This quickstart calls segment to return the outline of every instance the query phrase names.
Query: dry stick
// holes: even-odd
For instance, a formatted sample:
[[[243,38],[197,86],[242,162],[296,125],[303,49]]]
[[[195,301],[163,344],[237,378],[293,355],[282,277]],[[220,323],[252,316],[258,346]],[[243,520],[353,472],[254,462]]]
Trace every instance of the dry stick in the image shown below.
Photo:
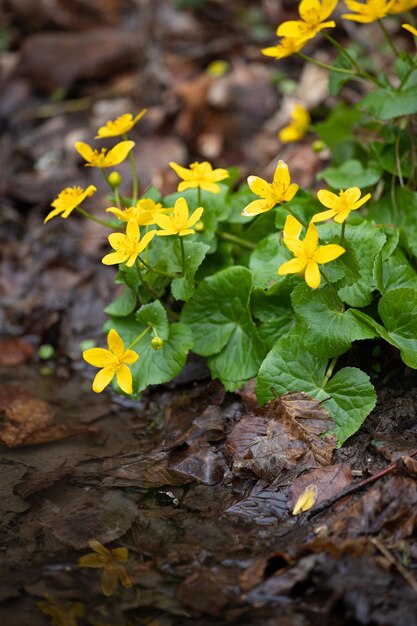
[[[347,496],[350,495],[375,482],[381,478],[395,470],[398,466],[398,460],[404,457],[400,457],[396,462],[391,464],[379,472],[349,487],[332,497],[321,502],[319,506],[307,514],[307,519],[310,520],[333,506],[333,505]],[[417,449],[404,456],[412,457],[417,456]]]
[[[369,540],[386,558],[400,573],[413,590],[417,593],[417,581],[412,575],[392,554],[379,540],[377,537],[370,537]]]

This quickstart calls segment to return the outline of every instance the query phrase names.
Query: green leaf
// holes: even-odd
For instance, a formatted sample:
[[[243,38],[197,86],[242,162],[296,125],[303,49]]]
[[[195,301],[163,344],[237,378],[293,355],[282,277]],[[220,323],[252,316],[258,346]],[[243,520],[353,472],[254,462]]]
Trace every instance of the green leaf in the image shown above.
[[[252,291],[251,305],[253,316],[262,322],[259,327],[259,334],[262,340],[269,349],[275,344],[277,340],[289,334],[295,325],[295,317],[291,303],[290,296],[294,286],[290,280],[275,286],[273,290],[266,292],[262,289],[256,288]]]
[[[209,357],[208,364],[214,377],[220,378],[228,390],[233,390],[255,375],[265,353],[265,349],[250,315],[249,302],[252,286],[251,272],[244,267],[236,266],[224,270],[204,280],[197,289],[191,299],[184,305],[180,320],[191,329],[194,337],[194,350],[197,354]]]
[[[341,166],[329,167],[321,171],[316,177],[320,180],[324,179],[327,184],[335,189],[345,189],[354,186],[362,188],[371,186],[377,183],[381,177],[382,173],[382,167],[375,161],[369,161],[366,169],[359,160],[351,159],[344,162]]]
[[[194,278],[197,270],[203,261],[208,250],[209,246],[201,242],[191,241],[187,239],[183,242],[184,248],[185,266],[186,270],[184,276],[179,278],[174,278],[171,283],[171,293],[176,300],[180,300],[187,301],[192,295],[194,291]],[[178,237],[170,242],[171,246],[166,249],[167,259],[167,271],[175,273],[182,273],[181,243]]]
[[[374,338],[378,334],[371,330],[368,325],[362,323],[354,317],[351,310],[345,311],[342,302],[336,299],[327,286],[313,291],[306,284],[301,284],[293,291],[292,300],[295,313],[305,327],[305,348],[317,356],[328,358],[342,354],[350,348],[353,341]]]
[[[240,186],[238,190],[230,196],[230,207],[231,207],[229,219],[228,218],[229,223],[238,224],[248,224],[254,217],[245,216],[241,215],[242,210],[252,201],[259,198],[250,189],[246,182]]]
[[[413,255],[417,257],[417,222],[416,218],[417,212],[417,192],[413,192],[404,187],[396,186],[393,194],[389,193],[383,196],[374,204],[370,206],[369,213],[369,219],[386,224],[394,224],[401,229],[401,244],[406,247],[406,252],[410,251]]]
[[[400,349],[403,361],[410,367],[417,369],[417,289],[401,288],[390,291],[383,296],[379,302],[378,309],[381,319],[394,344]]]
[[[381,293],[384,294],[395,289],[402,288],[408,288],[417,289],[417,272],[410,263],[402,250],[398,247],[387,259],[383,260],[382,254],[378,256],[374,272],[376,286]]]
[[[389,120],[406,115],[410,115],[417,112],[417,68],[409,74],[399,90],[388,87],[374,90],[366,95],[362,102],[367,111],[372,115],[381,120]]]
[[[329,89],[330,95],[335,96],[338,94],[341,88],[346,82],[352,78],[351,76],[339,72],[331,71],[329,77]],[[340,53],[332,64],[335,67],[346,69],[351,69],[354,67],[352,63],[349,59],[345,54]],[[355,50],[349,49],[347,51],[351,57],[352,57],[356,60],[357,55]]]
[[[328,146],[336,162],[341,163],[353,157],[355,149],[354,132],[354,128],[361,118],[361,113],[354,107],[349,107],[343,103],[339,103],[331,110],[326,118],[323,122],[315,124],[314,129],[319,138]]]
[[[376,393],[367,375],[359,369],[350,367],[342,369],[326,382],[327,360],[313,355],[304,349],[304,342],[305,332],[298,329],[275,345],[264,360],[260,368],[257,381],[257,395],[259,402],[263,404],[274,397],[272,389],[281,394],[291,391],[304,391],[322,403],[336,423],[335,431],[340,445],[349,437],[357,431],[376,404]]]
[[[141,197],[142,199],[149,198],[155,201],[156,202],[160,202],[161,200],[161,194],[160,192],[155,186],[151,185],[152,186],[148,187]]]
[[[126,346],[133,342],[138,335],[151,323],[155,325],[159,336],[164,339],[164,347],[159,350],[154,350],[151,345],[152,333],[147,333],[133,348],[141,357],[130,367],[132,372],[134,393],[140,392],[152,384],[162,384],[170,381],[181,371],[185,364],[187,354],[192,347],[192,336],[190,331],[185,325],[178,323],[168,326],[167,315],[158,301],[140,308],[137,321],[133,315],[125,318],[112,318],[106,324],[106,331],[114,327],[123,340]]]
[[[121,317],[129,315],[136,307],[137,299],[136,291],[133,290],[127,287],[124,292],[105,308],[104,311],[107,315],[117,316],[121,316]]]
[[[285,280],[285,276],[279,276],[277,272],[280,265],[292,257],[291,254],[280,239],[278,234],[274,233],[262,240],[256,247],[250,257],[249,266],[252,272],[255,286],[265,288],[269,287],[273,284]]]

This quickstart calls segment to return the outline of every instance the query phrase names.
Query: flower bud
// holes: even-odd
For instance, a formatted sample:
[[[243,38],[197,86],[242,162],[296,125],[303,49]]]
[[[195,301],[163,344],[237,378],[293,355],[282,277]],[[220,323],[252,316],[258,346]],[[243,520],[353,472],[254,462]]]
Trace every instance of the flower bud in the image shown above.
[[[110,185],[113,189],[117,188],[121,185],[122,181],[122,177],[121,176],[118,172],[114,171],[110,173],[108,177],[108,181]]]
[[[159,350],[163,348],[164,344],[164,340],[158,336],[154,337],[153,337],[151,341],[151,345],[154,350]]]
[[[205,226],[203,221],[201,220],[195,224],[194,228],[196,232],[200,232],[204,231]]]
[[[323,151],[326,147],[326,145],[324,141],[320,140],[316,140],[312,145],[313,151],[317,153],[319,153]]]

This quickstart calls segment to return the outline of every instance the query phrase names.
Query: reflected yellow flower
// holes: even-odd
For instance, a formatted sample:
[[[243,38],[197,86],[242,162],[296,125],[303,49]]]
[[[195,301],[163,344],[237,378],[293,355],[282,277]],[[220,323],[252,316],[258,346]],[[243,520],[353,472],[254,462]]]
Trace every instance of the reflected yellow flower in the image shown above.
[[[199,221],[204,210],[202,207],[197,208],[189,218],[189,212],[188,205],[185,199],[181,197],[177,199],[172,215],[162,215],[160,214],[155,216],[155,223],[164,230],[157,231],[157,236],[165,236],[177,234],[181,236],[195,233],[195,230],[191,228]]]
[[[408,31],[412,34],[417,37],[417,29],[411,25],[409,24],[402,24],[402,28],[406,29]]]
[[[359,2],[355,0],[344,0],[349,10],[355,12],[351,14],[343,14],[341,18],[362,23],[370,23],[383,18],[389,14],[395,0],[367,0],[364,2]]]
[[[52,626],[78,626],[78,622],[77,618],[84,616],[84,606],[79,602],[73,603],[69,606],[58,603],[53,597],[48,594],[45,594],[45,602],[37,602],[37,607],[46,615],[50,616]]]
[[[92,195],[97,190],[94,185],[90,185],[84,190],[80,187],[69,187],[60,192],[56,199],[50,205],[55,208],[45,218],[44,223],[45,223],[54,217],[60,214],[62,218],[67,218],[75,208],[79,206],[86,198]]]
[[[281,275],[298,273],[302,273],[307,284],[314,289],[319,287],[321,279],[319,265],[324,264],[336,259],[345,252],[344,248],[336,244],[331,244],[322,246],[318,246],[318,235],[316,227],[313,223],[309,224],[304,241],[297,239],[294,235],[297,220],[292,216],[288,216],[284,229],[284,243],[289,250],[294,254],[295,258],[283,263],[278,269],[277,273]],[[301,228],[301,224],[297,227]]]
[[[103,569],[101,582],[102,590],[104,595],[109,596],[113,594],[116,589],[119,579],[123,587],[128,588],[133,586],[122,563],[128,562],[128,549],[123,547],[109,550],[96,540],[92,538],[89,542],[90,547],[94,552],[85,555],[79,558],[79,566],[84,567]]]
[[[338,195],[326,190],[319,190],[317,196],[320,202],[329,209],[314,215],[311,221],[314,223],[321,222],[333,218],[335,222],[340,223],[344,222],[348,217],[351,211],[357,210],[367,202],[371,197],[370,192],[361,198],[361,190],[357,187],[353,187],[346,190],[340,190]]]
[[[132,394],[132,375],[130,370],[127,366],[136,362],[139,357],[137,353],[129,349],[125,350],[123,341],[115,329],[111,329],[108,334],[107,340],[109,349],[99,348],[92,348],[84,351],[82,356],[87,363],[96,367],[102,368],[96,375],[93,384],[93,391],[100,394],[116,375],[117,383],[124,392],[128,394]]]
[[[282,23],[277,30],[277,35],[280,36],[292,38],[303,41],[310,39],[317,35],[320,31],[326,28],[331,28],[336,26],[335,21],[324,21],[331,15],[337,4],[337,0],[322,0],[322,3],[318,0],[301,0],[299,7],[299,11],[300,19]]]
[[[139,225],[135,219],[129,219],[126,230],[126,234],[118,233],[113,233],[109,235],[108,240],[111,246],[116,251],[106,255],[101,262],[106,265],[112,265],[121,263],[125,263],[127,267],[132,267],[138,256],[147,246],[156,234],[157,230],[152,230],[147,233],[141,239]]]
[[[260,51],[266,56],[275,58],[280,59],[290,56],[295,53],[301,50],[304,46],[307,40],[297,39],[296,38],[284,37],[277,45],[270,47],[265,48]]]
[[[292,514],[295,516],[302,512],[307,511],[313,507],[317,499],[318,494],[318,490],[316,484],[309,484],[300,495],[293,509]]]
[[[249,216],[257,215],[268,211],[278,204],[290,201],[295,195],[299,188],[297,184],[291,182],[288,166],[284,161],[280,160],[277,165],[274,176],[273,182],[271,184],[259,177],[255,176],[249,176],[247,180],[251,191],[263,199],[253,201],[243,209],[242,215]]]
[[[219,168],[214,170],[209,162],[195,163],[190,164],[189,169],[183,167],[174,162],[168,163],[171,167],[183,181],[179,183],[177,190],[181,192],[189,188],[197,188],[214,193],[220,193],[220,188],[217,183],[229,177],[228,170]]]
[[[308,111],[300,104],[296,104],[291,114],[293,122],[281,130],[278,136],[281,142],[285,143],[289,143],[301,140],[308,132],[311,121]]]
[[[146,226],[155,224],[155,215],[164,214],[171,212],[173,208],[163,208],[161,203],[157,203],[153,200],[149,198],[139,199],[136,206],[122,210],[116,207],[111,207],[105,210],[114,214],[119,219],[127,222],[131,219],[135,220],[139,226]]]
[[[84,165],[89,166],[103,168],[113,167],[124,161],[130,151],[131,151],[135,144],[133,141],[122,141],[108,151],[103,147],[100,151],[92,148],[87,144],[83,142],[76,142],[75,147],[79,154],[88,162]]]
[[[144,116],[148,109],[143,109],[135,118],[129,113],[118,117],[115,121],[108,121],[105,126],[100,127],[97,132],[96,139],[100,138],[104,138],[124,135],[132,129],[140,119]]]

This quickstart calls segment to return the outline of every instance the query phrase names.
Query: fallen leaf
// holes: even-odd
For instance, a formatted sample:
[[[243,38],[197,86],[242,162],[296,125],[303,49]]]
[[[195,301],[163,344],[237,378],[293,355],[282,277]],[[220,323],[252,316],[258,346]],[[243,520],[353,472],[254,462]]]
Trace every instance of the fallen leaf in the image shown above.
[[[30,359],[33,354],[33,348],[24,341],[18,338],[11,338],[0,342],[0,366],[11,366],[18,365]]]
[[[301,496],[307,488],[313,485],[316,491],[316,497],[312,506],[307,508],[312,508],[319,503],[336,495],[351,484],[352,477],[349,465],[345,464],[337,464],[329,466],[315,469],[303,473],[296,477],[292,483],[288,504],[289,509],[293,510]],[[308,509],[301,509],[304,511]]]

